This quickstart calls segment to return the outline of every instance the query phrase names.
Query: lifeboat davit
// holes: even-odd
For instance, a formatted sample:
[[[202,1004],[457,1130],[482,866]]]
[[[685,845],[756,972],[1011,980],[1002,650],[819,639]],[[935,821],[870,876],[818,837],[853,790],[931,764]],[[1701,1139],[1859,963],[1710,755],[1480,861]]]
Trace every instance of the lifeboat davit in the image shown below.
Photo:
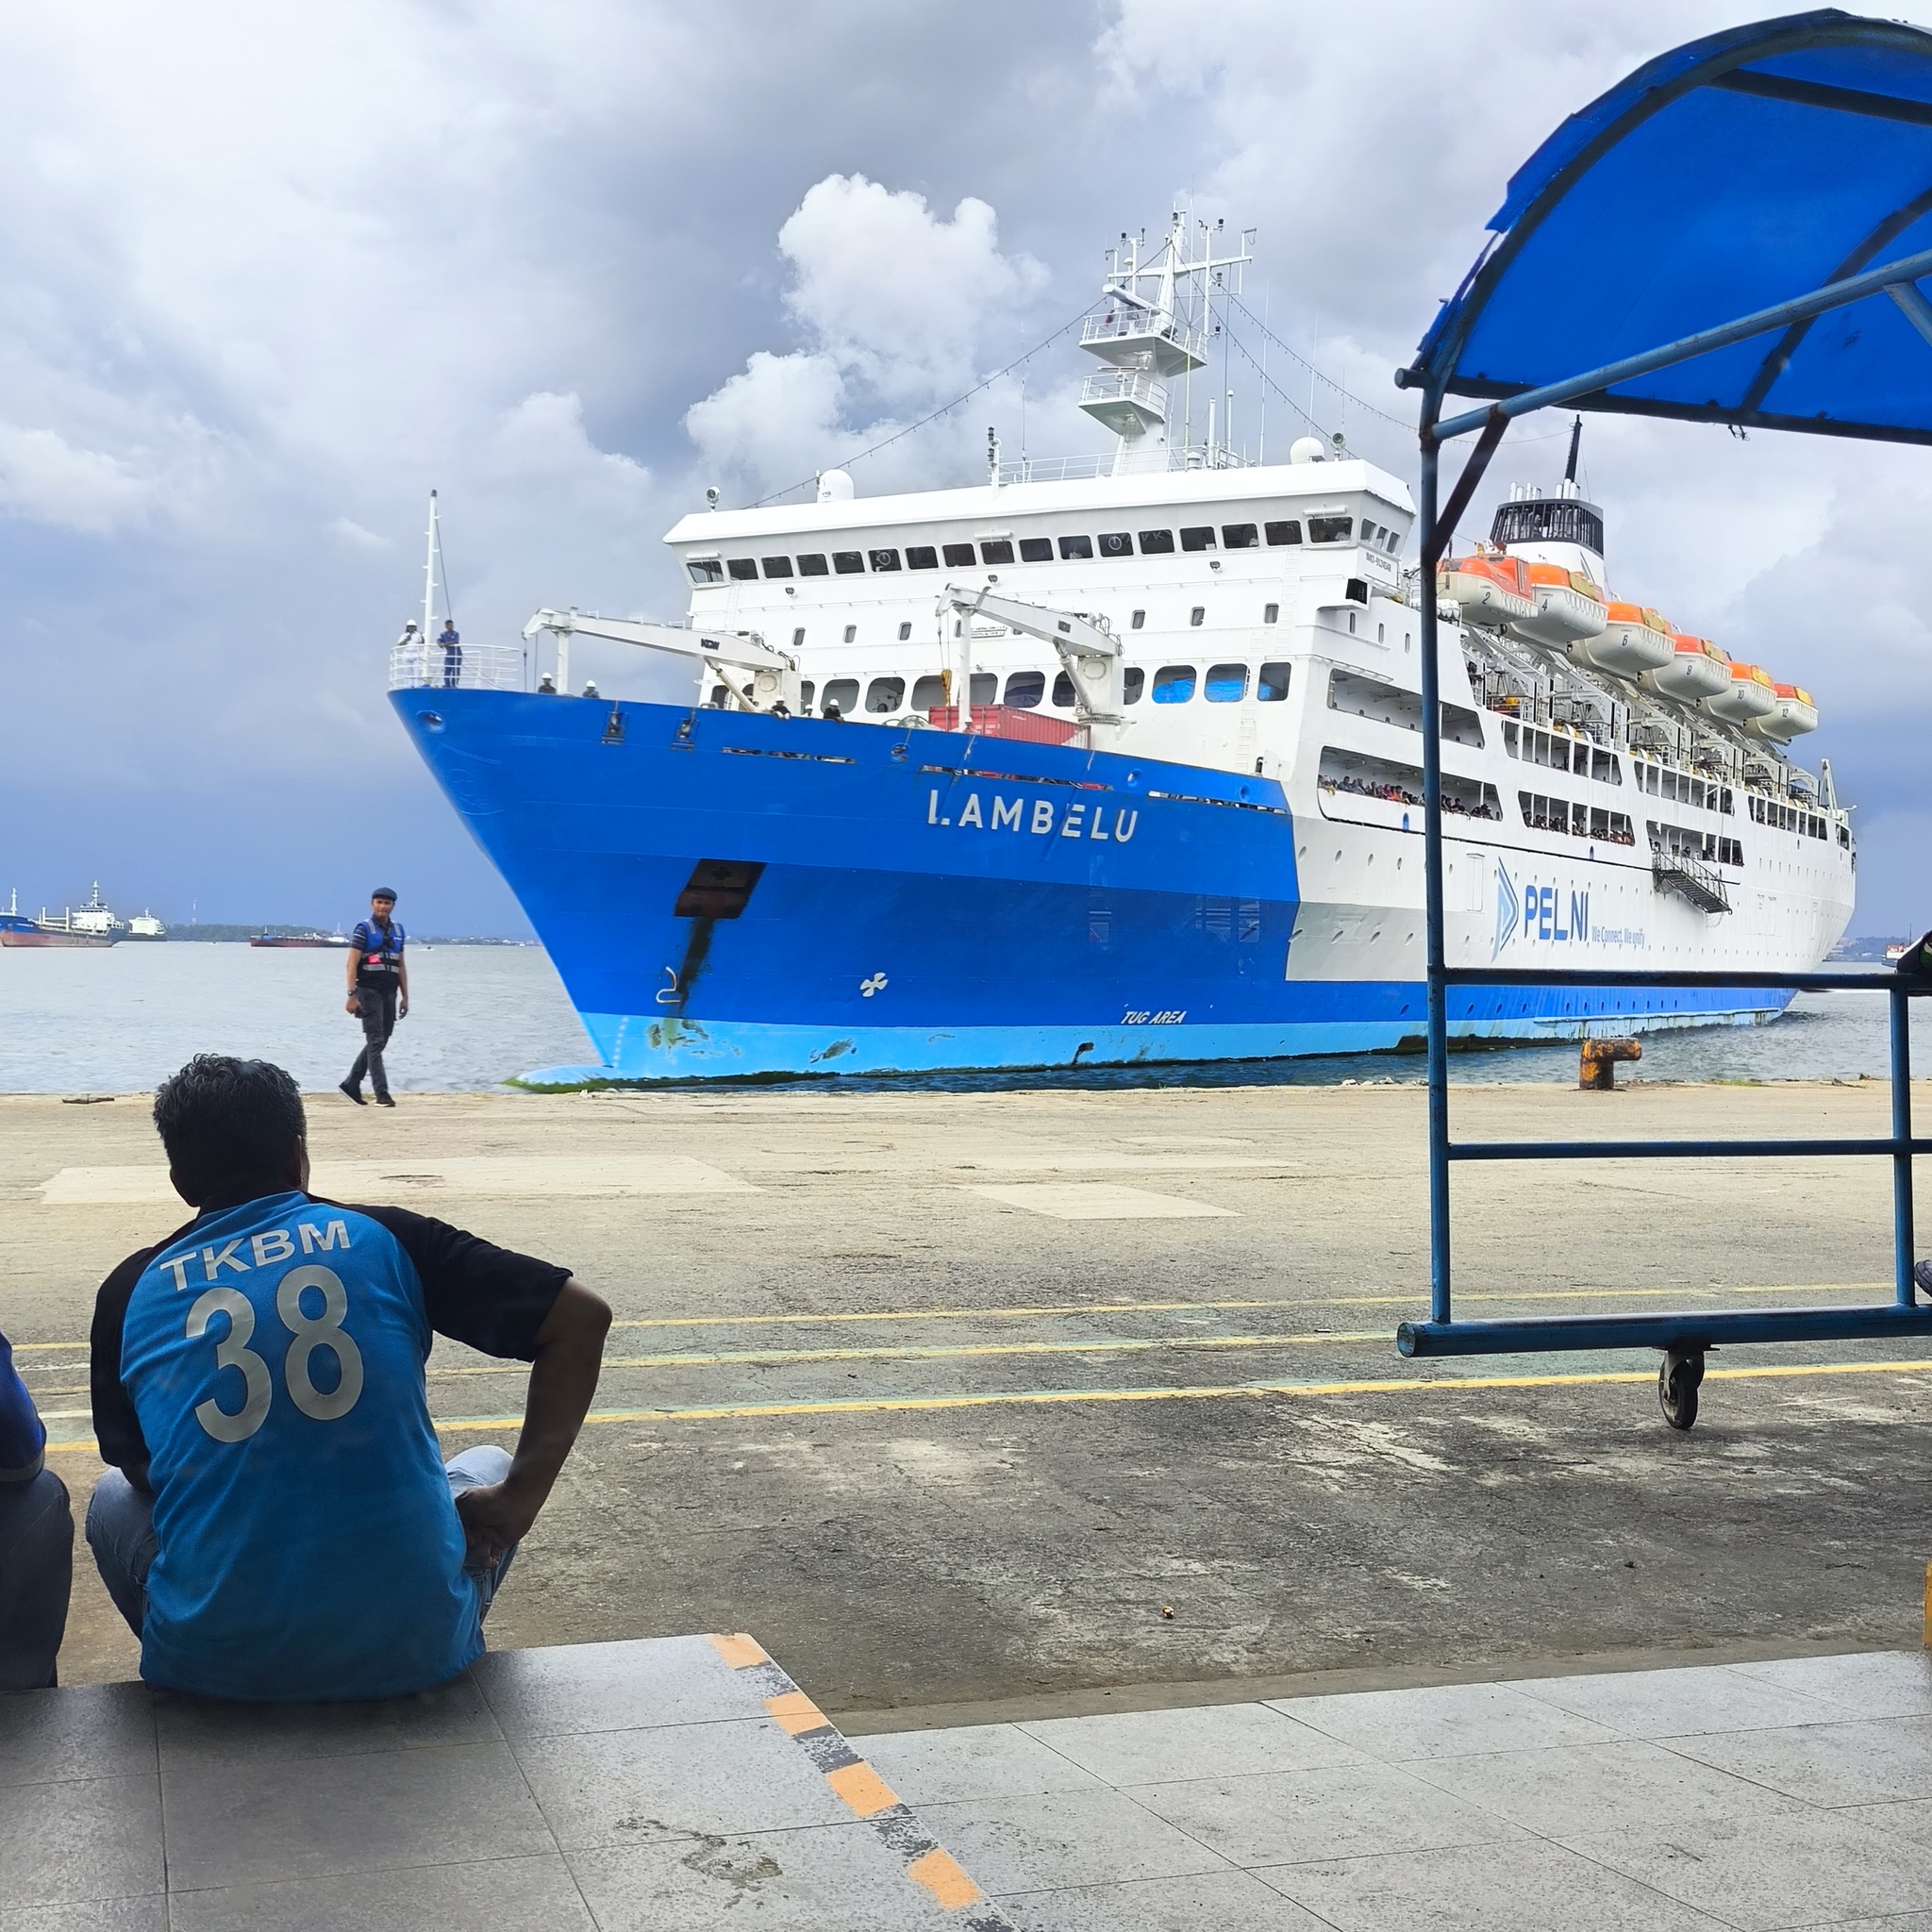
[[[1536,617],[1538,605],[1531,594],[1528,567],[1523,560],[1500,552],[1444,560],[1438,570],[1438,597],[1457,604],[1462,621],[1491,629]]]
[[[1585,575],[1546,563],[1528,564],[1529,592],[1536,608],[1532,617],[1511,619],[1508,628],[1516,635],[1534,643],[1560,649],[1601,636],[1608,621],[1604,594]]]
[[[1635,679],[1671,665],[1674,655],[1669,623],[1653,609],[1615,601],[1607,606],[1606,625],[1601,635],[1571,644],[1569,654],[1574,659],[1596,669]]]
[[[1726,722],[1741,725],[1771,717],[1776,707],[1776,692],[1772,678],[1758,666],[1733,661],[1729,667],[1729,689],[1703,700],[1704,707],[1710,714]]]
[[[1771,714],[1747,721],[1746,728],[1755,735],[1782,744],[1817,728],[1819,716],[1815,704],[1807,691],[1794,685],[1776,683],[1773,685],[1774,704]]]
[[[1642,675],[1641,681],[1646,688],[1687,703],[1695,703],[1729,691],[1730,683],[1729,657],[1709,640],[1677,633],[1672,637],[1673,661]]]

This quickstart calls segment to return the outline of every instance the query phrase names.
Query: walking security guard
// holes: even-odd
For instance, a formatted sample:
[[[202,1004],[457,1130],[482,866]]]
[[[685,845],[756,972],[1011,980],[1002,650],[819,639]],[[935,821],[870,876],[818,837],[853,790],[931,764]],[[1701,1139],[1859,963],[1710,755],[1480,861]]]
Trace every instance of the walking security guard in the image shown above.
[[[372,893],[371,917],[355,927],[348,965],[346,1010],[361,1020],[365,1043],[340,1090],[358,1106],[365,1104],[360,1086],[366,1072],[377,1104],[393,1108],[382,1055],[396,1024],[408,1010],[408,971],[404,956],[406,930],[392,916],[397,894],[390,888],[379,888]]]

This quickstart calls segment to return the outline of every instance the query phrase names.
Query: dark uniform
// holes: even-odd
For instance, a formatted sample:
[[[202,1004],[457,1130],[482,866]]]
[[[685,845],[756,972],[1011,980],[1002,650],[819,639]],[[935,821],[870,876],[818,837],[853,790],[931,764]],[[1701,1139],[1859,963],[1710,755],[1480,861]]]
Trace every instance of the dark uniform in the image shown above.
[[[357,953],[356,993],[365,1041],[343,1085],[345,1090],[358,1088],[366,1072],[378,1102],[388,1101],[389,1091],[382,1055],[396,1023],[398,991],[406,935],[402,924],[391,916],[385,925],[372,918],[358,924],[351,940]]]

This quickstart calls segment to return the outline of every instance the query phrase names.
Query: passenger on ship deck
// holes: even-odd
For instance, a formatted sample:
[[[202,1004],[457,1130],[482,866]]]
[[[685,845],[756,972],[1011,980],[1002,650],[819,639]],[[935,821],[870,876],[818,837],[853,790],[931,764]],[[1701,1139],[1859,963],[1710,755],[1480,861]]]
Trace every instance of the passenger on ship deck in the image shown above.
[[[404,928],[392,916],[397,894],[386,886],[372,892],[370,919],[358,924],[351,938],[345,1010],[360,1019],[365,1041],[340,1091],[358,1106],[365,1105],[360,1087],[365,1073],[370,1078],[377,1105],[393,1108],[383,1055],[398,1019],[408,1015],[409,1002]]]
[[[443,664],[442,681],[444,688],[455,689],[460,684],[462,658],[459,634],[454,625],[453,618],[446,618],[444,627],[438,637],[437,641],[442,651]]]
[[[610,1310],[564,1269],[402,1208],[338,1204],[311,1196],[303,1102],[291,1076],[265,1061],[202,1055],[160,1086],[153,1108],[175,1188],[196,1215],[164,1241],[126,1257],[98,1291],[91,1340],[92,1418],[106,1472],[87,1511],[87,1536],[110,1597],[142,1641],[142,1675],[152,1684],[214,1697],[269,1701],[371,1699],[416,1692],[458,1675],[485,1649],[481,1623],[571,1451],[596,1387]],[[517,1450],[478,1444],[444,1462],[427,1409],[424,1366],[437,1332],[497,1357],[532,1363]]]
[[[0,1333],[0,1693],[50,1687],[56,1683],[56,1663],[64,1632],[70,1595],[73,1522],[67,1491],[58,1475],[44,1467],[45,1430],[29,1394],[13,1367],[10,1344]]]

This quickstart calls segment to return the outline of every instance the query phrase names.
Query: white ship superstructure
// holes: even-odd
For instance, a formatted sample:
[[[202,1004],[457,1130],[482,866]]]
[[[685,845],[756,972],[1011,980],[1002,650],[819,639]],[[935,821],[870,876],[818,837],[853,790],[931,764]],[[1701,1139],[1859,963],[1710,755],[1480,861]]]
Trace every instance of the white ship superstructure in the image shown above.
[[[1100,747],[1278,780],[1296,817],[1301,908],[1287,964],[1291,978],[1417,981],[1424,973],[1419,639],[1414,579],[1401,561],[1414,506],[1400,479],[1306,437],[1286,464],[1241,466],[1224,445],[1168,448],[1162,379],[1201,363],[1201,331],[1173,310],[1174,275],[1136,306],[1122,291],[1147,279],[1138,266],[1110,283],[1082,340],[1109,362],[1141,358],[1131,407],[1109,375],[1091,379],[1084,407],[1123,432],[1116,456],[1073,480],[1006,480],[996,467],[979,488],[862,499],[834,472],[808,506],[690,515],[668,535],[692,584],[689,624],[701,630],[753,633],[796,658],[806,710],[872,724],[917,725],[957,702],[964,675],[974,705],[1065,726],[1069,737]],[[1780,741],[1817,722],[1809,698],[1648,614],[1624,656],[1613,637],[1563,642],[1530,605],[1513,620],[1471,603],[1441,633],[1451,964],[1798,969],[1822,961],[1849,921],[1856,859],[1849,817],[1831,783],[1793,763]],[[995,593],[1098,621],[1119,641],[1124,663],[1124,727],[1083,724],[1073,679],[1055,650],[1005,624],[970,621],[938,596],[941,587]],[[1602,511],[1578,495],[1573,476],[1551,497],[1521,488],[1495,518],[1494,553],[1606,583]],[[707,702],[740,702],[714,677]]]
[[[1407,486],[1331,438],[1302,437],[1283,462],[1246,461],[1206,370],[1217,303],[1246,258],[1177,224],[1156,253],[1121,250],[1080,340],[1099,363],[1080,406],[1117,436],[1101,456],[1006,466],[991,438],[982,484],[863,498],[843,471],[823,474],[810,503],[690,514],[666,538],[691,586],[682,625],[541,610],[525,634],[556,641],[547,668],[499,646],[467,645],[454,668],[402,648],[391,662],[396,705],[419,748],[532,916],[604,1060],[541,1077],[637,1079],[1218,1059],[1399,1048],[1421,1043],[1424,981],[1422,652],[1440,653],[1449,962],[1480,969],[1803,970],[1823,961],[1850,918],[1856,857],[1847,809],[1785,749],[1818,722],[1810,695],[1665,620],[1628,584],[1607,589],[1602,514],[1574,481],[1501,505],[1489,539],[1443,560],[1437,639],[1422,636]],[[1790,995],[1749,989],[1568,989],[1533,982],[1452,989],[1448,1024],[1460,1039],[1533,1040],[1775,1016]],[[622,695],[572,691],[568,651],[575,636],[645,646]]]

